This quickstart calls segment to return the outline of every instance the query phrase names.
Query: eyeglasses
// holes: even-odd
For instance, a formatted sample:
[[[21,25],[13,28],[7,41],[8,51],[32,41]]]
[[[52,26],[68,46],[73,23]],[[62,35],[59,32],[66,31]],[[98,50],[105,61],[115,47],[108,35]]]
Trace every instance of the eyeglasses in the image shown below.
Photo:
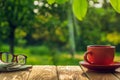
[[[26,62],[27,56],[25,55],[14,55],[8,52],[0,52],[0,60],[3,62],[10,63],[11,62],[19,64],[26,64]]]

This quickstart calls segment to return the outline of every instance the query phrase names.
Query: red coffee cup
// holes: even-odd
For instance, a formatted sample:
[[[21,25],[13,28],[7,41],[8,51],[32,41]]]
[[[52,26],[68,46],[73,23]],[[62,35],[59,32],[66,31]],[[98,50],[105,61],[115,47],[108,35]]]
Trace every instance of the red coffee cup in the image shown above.
[[[114,59],[115,50],[115,46],[111,46],[101,45],[89,45],[91,46],[87,46],[87,50],[84,55],[84,60],[89,63],[91,64],[102,65],[108,65],[112,63],[113,63]]]

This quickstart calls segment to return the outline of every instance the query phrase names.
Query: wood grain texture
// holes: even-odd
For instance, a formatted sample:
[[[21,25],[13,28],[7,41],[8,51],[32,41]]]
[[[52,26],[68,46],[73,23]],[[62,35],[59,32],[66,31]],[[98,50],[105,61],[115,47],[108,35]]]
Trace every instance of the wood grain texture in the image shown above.
[[[114,74],[117,78],[118,76],[119,79],[120,80],[120,72],[120,68],[116,69],[116,72],[112,74]]]
[[[33,68],[28,70],[21,71],[11,72],[0,72],[0,80],[120,80],[120,69],[119,67],[116,71],[118,72],[112,73],[102,73],[98,72],[90,71],[87,69],[81,66],[56,66],[58,67],[54,66],[48,66],[42,65],[44,66],[37,65],[39,66],[33,66]]]
[[[33,66],[33,68],[31,74],[29,76],[28,80],[58,80],[57,77],[57,75],[56,66]]]
[[[0,80],[28,80],[29,75],[31,71],[31,69],[22,71],[8,72],[0,72]]]
[[[57,66],[57,68],[59,80],[88,80],[88,79],[83,72],[79,66]]]
[[[117,78],[113,73],[107,73],[99,72],[91,71],[81,66],[81,67],[84,71],[90,80],[119,80],[118,76]]]

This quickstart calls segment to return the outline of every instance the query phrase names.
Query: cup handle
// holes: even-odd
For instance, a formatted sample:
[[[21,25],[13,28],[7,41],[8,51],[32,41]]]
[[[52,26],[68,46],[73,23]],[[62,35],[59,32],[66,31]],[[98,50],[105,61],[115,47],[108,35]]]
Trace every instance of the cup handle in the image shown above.
[[[92,62],[90,62],[87,56],[88,56],[88,54],[92,55],[92,52],[90,51],[86,51],[84,54],[84,60],[89,63],[92,64]]]

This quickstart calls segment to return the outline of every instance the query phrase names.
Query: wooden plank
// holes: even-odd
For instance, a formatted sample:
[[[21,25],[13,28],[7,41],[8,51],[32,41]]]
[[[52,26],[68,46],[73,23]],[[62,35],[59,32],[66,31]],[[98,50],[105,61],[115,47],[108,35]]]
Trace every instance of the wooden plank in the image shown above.
[[[116,69],[116,72],[114,73],[113,74],[120,79],[120,68]]]
[[[8,72],[0,72],[0,80],[28,80],[29,75],[31,71],[31,69],[22,71]]]
[[[82,69],[78,66],[57,66],[57,68],[59,80],[88,80],[88,79],[84,73],[83,73]]]
[[[57,77],[57,75],[56,66],[36,66],[38,65],[34,66],[33,67],[32,71],[28,79],[29,80],[58,80]]]
[[[116,76],[111,73],[107,73],[99,72],[91,71],[87,69],[86,68],[81,66],[81,67],[86,74],[90,80],[118,80],[120,79],[116,77]]]

